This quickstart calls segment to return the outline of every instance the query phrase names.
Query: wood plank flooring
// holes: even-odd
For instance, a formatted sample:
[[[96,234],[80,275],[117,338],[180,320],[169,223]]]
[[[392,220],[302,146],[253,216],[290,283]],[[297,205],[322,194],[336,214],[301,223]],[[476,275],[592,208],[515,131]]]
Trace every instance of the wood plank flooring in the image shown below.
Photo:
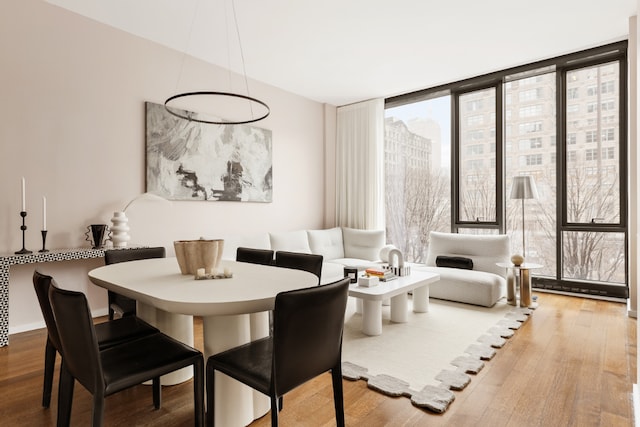
[[[631,394],[636,378],[637,345],[636,340],[636,320],[627,318],[625,304],[542,293],[538,293],[540,305],[532,317],[508,342],[462,392],[456,392],[456,399],[445,414],[437,415],[412,406],[408,398],[390,398],[368,389],[365,382],[344,381],[346,422],[348,426],[555,426],[633,426]],[[41,408],[45,330],[11,335],[10,346],[0,348],[0,426],[54,426],[57,407],[57,369],[51,408]],[[163,402],[161,410],[153,410],[150,387],[139,386],[106,398],[105,426],[193,426],[192,385],[188,383],[163,388]],[[280,418],[282,426],[311,427],[335,425],[330,377],[327,373],[287,394]],[[76,384],[72,416],[72,426],[90,425],[91,397],[81,386]],[[266,416],[250,424],[254,427],[270,426],[270,418]],[[195,319],[196,337],[201,335],[201,320]],[[202,349],[202,341],[197,341],[196,346]]]

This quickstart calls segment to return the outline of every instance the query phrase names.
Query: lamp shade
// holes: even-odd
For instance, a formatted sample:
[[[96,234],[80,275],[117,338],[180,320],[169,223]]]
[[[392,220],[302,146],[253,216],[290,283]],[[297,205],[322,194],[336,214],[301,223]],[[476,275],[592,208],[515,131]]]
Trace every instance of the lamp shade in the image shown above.
[[[512,199],[538,199],[538,194],[537,190],[533,176],[514,176],[513,181],[510,197]]]

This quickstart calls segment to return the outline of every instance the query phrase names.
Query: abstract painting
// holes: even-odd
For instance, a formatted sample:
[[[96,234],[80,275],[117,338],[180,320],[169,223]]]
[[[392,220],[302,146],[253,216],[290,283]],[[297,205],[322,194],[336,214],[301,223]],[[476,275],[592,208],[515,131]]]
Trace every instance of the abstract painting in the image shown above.
[[[272,202],[272,131],[248,125],[218,125],[204,124],[181,119],[167,112],[164,105],[146,102],[146,191],[171,200]],[[197,115],[197,113],[184,111],[185,115]]]

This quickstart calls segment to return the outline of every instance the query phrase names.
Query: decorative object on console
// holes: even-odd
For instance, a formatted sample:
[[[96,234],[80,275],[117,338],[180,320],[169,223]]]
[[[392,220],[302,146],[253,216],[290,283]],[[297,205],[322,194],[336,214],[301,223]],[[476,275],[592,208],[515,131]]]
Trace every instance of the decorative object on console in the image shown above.
[[[42,240],[42,249],[37,252],[43,253],[48,252],[50,251],[47,249],[46,248],[46,242],[47,230],[41,230]]]
[[[128,242],[130,239],[128,221],[128,219],[124,211],[116,211],[111,219],[112,225],[110,229],[111,231],[111,235],[110,239],[112,242],[114,248],[122,248],[126,247]]]
[[[105,233],[109,232],[109,227],[105,224],[93,224],[87,227],[87,232],[85,232],[85,240],[92,243],[92,249],[99,249],[103,247],[106,241],[105,237]],[[90,232],[92,237],[88,236]]]
[[[146,102],[146,173],[147,191],[171,200],[272,202],[272,131],[248,125],[238,125],[221,129],[217,127],[204,127],[194,123],[185,123],[168,113],[162,105]]]
[[[174,247],[177,260],[182,274],[186,275],[190,274],[195,276],[200,275],[212,275],[214,276],[218,274],[217,269],[223,253],[224,244],[224,240],[220,239],[208,240],[202,238],[198,240],[186,240],[174,241]]]
[[[394,275],[402,277],[403,276],[407,276],[411,274],[410,266],[405,266],[403,256],[401,252],[397,249],[391,249],[388,254],[388,260],[389,264],[386,266],[384,266],[385,269],[393,273]]]
[[[436,267],[442,267],[455,268],[473,270],[473,261],[471,258],[454,256],[448,256],[440,255],[436,257]]]
[[[538,194],[535,182],[533,176],[527,175],[525,176],[514,176],[510,197],[512,199],[520,199],[522,202],[522,233],[523,249],[522,256],[526,258],[525,229],[525,216],[524,199],[538,199]]]
[[[25,244],[25,233],[27,229],[25,219],[28,213],[24,210],[20,212],[20,216],[22,217],[22,224],[20,228],[22,232],[22,249],[18,251],[15,252],[15,254],[30,254],[33,252],[31,251],[26,249]],[[24,206],[24,201],[23,204]]]
[[[522,255],[518,254],[514,254],[511,258],[511,262],[512,262],[514,266],[520,266],[522,265],[524,261],[524,257]]]
[[[25,220],[27,215],[26,208],[26,198],[25,196],[26,192],[25,187],[26,189],[25,179],[23,176],[21,179],[21,208],[20,215],[22,219],[22,224],[20,228],[22,232],[22,249],[14,253],[17,254],[29,254],[33,252],[26,249],[25,244],[25,233],[27,229],[26,222]]]

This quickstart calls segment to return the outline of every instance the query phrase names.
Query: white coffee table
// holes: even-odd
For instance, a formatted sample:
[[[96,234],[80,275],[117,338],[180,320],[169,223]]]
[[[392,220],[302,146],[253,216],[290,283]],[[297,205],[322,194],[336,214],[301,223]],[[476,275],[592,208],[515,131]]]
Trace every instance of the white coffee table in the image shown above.
[[[419,313],[428,312],[429,306],[429,284],[439,280],[439,274],[420,271],[413,271],[410,275],[387,281],[371,287],[363,287],[355,283],[350,285],[349,296],[358,298],[362,301],[363,333],[372,336],[382,334],[382,301],[391,298],[391,322],[406,323],[408,319],[408,292],[413,290],[413,311]]]

